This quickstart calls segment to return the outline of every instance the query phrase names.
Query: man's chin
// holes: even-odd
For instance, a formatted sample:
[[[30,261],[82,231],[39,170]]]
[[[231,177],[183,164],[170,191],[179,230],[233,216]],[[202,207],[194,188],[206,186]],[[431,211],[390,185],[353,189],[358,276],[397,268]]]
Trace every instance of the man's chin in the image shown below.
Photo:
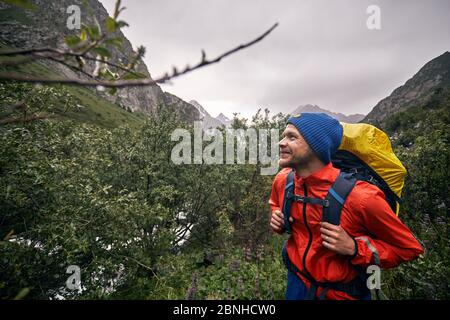
[[[293,167],[293,163],[292,162],[288,160],[280,159],[278,162],[279,167],[284,168],[291,168]]]

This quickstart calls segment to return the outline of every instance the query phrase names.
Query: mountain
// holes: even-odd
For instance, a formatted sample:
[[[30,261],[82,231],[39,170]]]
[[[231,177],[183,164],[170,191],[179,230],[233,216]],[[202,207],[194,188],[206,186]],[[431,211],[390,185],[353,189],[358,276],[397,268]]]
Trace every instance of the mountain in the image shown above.
[[[200,118],[202,121],[202,128],[205,130],[211,128],[215,128],[226,127],[230,126],[230,125],[232,121],[225,116],[221,113],[218,117],[215,118],[210,115],[205,108],[196,101],[192,99],[189,103],[192,105],[196,107],[200,114]]]
[[[232,121],[232,120],[228,118],[222,113],[221,113],[215,118],[218,120],[227,127],[231,125]]]
[[[204,107],[199,103],[196,100],[193,100],[189,101],[190,104],[196,107],[200,114],[200,118],[201,120],[205,118],[206,117],[211,117],[210,115]]]
[[[26,10],[0,2],[0,41],[4,47],[13,48],[40,48],[45,47],[62,48],[66,47],[64,39],[67,35],[77,34],[80,30],[68,30],[67,21],[70,15],[65,12],[70,5],[78,5],[81,9],[81,23],[88,25],[96,25],[89,11],[96,17],[100,25],[104,27],[108,12],[98,0],[64,0],[54,1],[30,0],[37,10]],[[158,85],[153,86],[120,88],[114,95],[92,89],[95,94],[127,110],[134,112],[140,112],[147,115],[154,113],[158,105],[165,105],[169,103],[171,108],[180,115],[182,119],[191,122],[199,119],[199,114],[196,108],[171,94],[164,92]],[[116,31],[114,36],[123,40],[121,49],[114,47],[109,49],[111,56],[108,60],[113,63],[121,62],[125,64],[128,62],[127,58],[133,55],[134,51],[131,44],[121,31]],[[70,77],[86,78],[87,76],[78,73],[67,67],[52,61],[47,60],[39,62],[59,75]],[[137,64],[136,71],[152,78],[144,62],[140,60]],[[87,61],[85,68],[91,74],[95,67],[95,61]],[[89,10],[84,7],[83,2],[88,5]]]
[[[322,108],[316,105],[306,104],[307,105],[302,105],[298,107],[292,112],[291,113],[292,115],[304,112],[317,113],[324,113],[333,117],[338,120],[342,122],[349,123],[356,123],[360,121],[364,118],[364,114],[355,114],[349,115],[347,116],[341,113],[335,113]]]
[[[403,85],[397,88],[387,97],[380,101],[364,119],[363,122],[366,122],[383,127],[384,120],[395,113],[402,112],[413,107],[420,107],[432,101],[434,94],[450,85],[450,52],[447,51],[441,55],[425,64],[416,74]]]
[[[200,116],[199,112],[195,107],[176,96],[167,92],[164,92],[162,103],[164,106],[171,108],[174,112],[178,113],[181,118],[187,121],[191,122],[199,120]]]
[[[202,128],[205,130],[211,128],[218,128],[224,125],[223,124],[223,123],[217,119],[212,117],[201,104],[194,100],[192,100],[188,103],[196,107],[200,114],[200,118],[202,122]]]

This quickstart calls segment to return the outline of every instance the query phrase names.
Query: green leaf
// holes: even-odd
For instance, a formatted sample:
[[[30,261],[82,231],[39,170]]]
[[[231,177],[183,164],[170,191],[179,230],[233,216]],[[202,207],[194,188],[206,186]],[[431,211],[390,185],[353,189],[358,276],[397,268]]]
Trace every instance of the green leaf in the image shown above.
[[[120,49],[121,47],[122,49],[122,43],[123,39],[119,37],[113,37],[115,38],[110,38],[105,40],[104,42],[107,46],[108,45],[114,46]]]
[[[107,49],[103,47],[96,47],[92,50],[94,51],[100,55],[104,57],[111,57],[111,55],[108,49]]]
[[[69,35],[65,37],[65,42],[69,47],[73,47],[77,45],[82,41],[80,37],[76,35]]]
[[[107,31],[112,33],[112,32],[116,31],[116,22],[113,18],[109,17],[106,20],[106,27]]]
[[[122,20],[121,20],[117,22],[116,23],[116,27],[119,29],[123,27],[128,27],[129,25],[128,23]]]
[[[15,232],[13,228],[4,238],[4,241],[8,241],[14,234],[14,233]]]
[[[14,298],[13,300],[21,300],[25,298],[29,293],[30,292],[30,288],[26,287],[28,288],[23,288]]]
[[[83,25],[84,28],[87,32],[91,40],[96,40],[98,39],[100,34],[100,30],[99,30],[98,26],[89,26]]]
[[[82,29],[81,33],[80,34],[80,40],[84,42],[85,41],[87,40],[87,33],[86,29]]]

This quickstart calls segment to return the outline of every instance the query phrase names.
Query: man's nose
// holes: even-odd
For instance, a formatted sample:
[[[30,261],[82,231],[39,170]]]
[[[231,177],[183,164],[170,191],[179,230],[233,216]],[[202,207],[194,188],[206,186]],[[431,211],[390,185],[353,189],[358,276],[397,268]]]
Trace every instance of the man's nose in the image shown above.
[[[278,143],[280,147],[285,147],[287,145],[286,142],[286,138],[282,138],[279,142],[280,143]]]

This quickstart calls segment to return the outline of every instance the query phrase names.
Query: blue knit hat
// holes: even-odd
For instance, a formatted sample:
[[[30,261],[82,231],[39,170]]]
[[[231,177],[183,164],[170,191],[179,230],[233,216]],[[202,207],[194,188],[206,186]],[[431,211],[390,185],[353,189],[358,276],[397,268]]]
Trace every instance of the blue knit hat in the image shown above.
[[[343,127],[337,120],[323,113],[302,113],[290,117],[287,122],[287,123],[295,126],[311,148],[324,163],[327,164],[331,161],[331,157],[337,150],[340,146],[343,134]]]

